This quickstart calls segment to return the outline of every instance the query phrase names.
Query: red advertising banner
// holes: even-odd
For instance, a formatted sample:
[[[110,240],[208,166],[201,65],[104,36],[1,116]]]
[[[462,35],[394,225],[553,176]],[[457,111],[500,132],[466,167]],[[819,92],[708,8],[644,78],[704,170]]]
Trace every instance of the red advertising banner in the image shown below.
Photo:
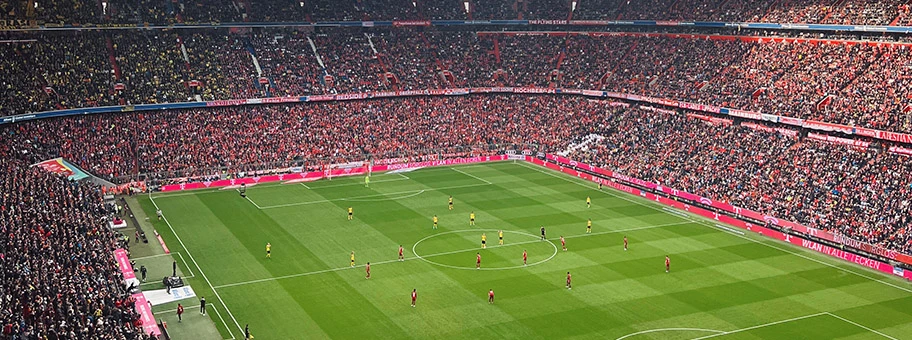
[[[161,336],[161,331],[155,321],[154,315],[151,309],[151,305],[142,293],[136,293],[132,295],[134,302],[134,307],[136,311],[140,316],[139,323],[140,321],[144,334],[152,334],[156,336]]]
[[[882,139],[899,142],[905,143],[909,144],[912,143],[912,135],[886,131],[876,131],[878,132],[876,137]]]
[[[804,120],[799,118],[793,118],[789,117],[779,116],[779,122],[785,124],[799,126],[803,126],[804,122]]]
[[[865,141],[851,139],[838,137],[816,133],[808,133],[808,138],[832,143],[845,145],[858,148],[867,149],[870,143]]]
[[[703,197],[628,176],[574,161],[560,156],[547,154],[546,159],[553,162],[554,169],[582,177],[573,167],[584,169],[634,185],[661,192],[669,196],[681,198],[693,202],[697,202],[734,215],[755,220],[762,221],[784,228],[788,228],[796,232],[826,240],[831,242],[840,244],[869,253],[908,264],[912,264],[912,257],[903,254],[826,231],[807,227],[794,222],[781,219],[732,205],[728,203],[716,201],[709,198]],[[564,170],[564,166],[570,166],[568,172]],[[719,214],[715,213],[715,218],[719,219]],[[597,182],[600,180],[588,178]]]
[[[807,120],[805,120],[803,126],[807,128],[824,131],[834,131],[841,132],[847,134],[853,134],[855,131],[853,127],[837,124]]]
[[[134,283],[138,286],[139,282],[135,275],[133,268],[128,257],[127,252],[123,249],[116,249],[114,252],[114,257],[118,264],[118,267],[124,278],[125,284],[130,285]]]
[[[769,132],[777,132],[784,135],[794,137],[799,133],[795,130],[784,128],[776,128],[770,127],[763,125],[750,122],[742,122],[741,126],[749,128],[755,130]]]
[[[909,156],[912,156],[912,149],[902,147],[894,146],[889,148],[889,151],[892,153]]]
[[[732,120],[728,119],[713,117],[708,116],[699,114],[691,113],[687,113],[686,116],[691,118],[695,118],[701,120],[711,123],[714,125],[720,125],[718,124],[726,125],[730,125],[734,122]]]
[[[675,208],[689,212],[749,231],[797,245],[889,274],[903,277],[912,281],[912,271],[892,266],[886,263],[827,246],[816,242],[790,235],[732,217],[647,192],[614,182],[605,180],[558,164],[540,160],[534,157],[526,156],[526,161],[541,166],[595,182]],[[804,229],[793,228],[792,230],[819,237],[825,232],[766,216],[762,220],[767,220],[779,225],[799,226]],[[910,258],[906,255],[893,252],[886,252],[878,255],[886,257],[892,253],[894,259],[904,262]],[[565,158],[553,155],[546,155],[547,159],[555,161],[570,161]],[[709,201],[713,207],[723,206],[733,207],[730,205]],[[585,168],[591,167],[590,165],[576,163]],[[700,201],[706,205],[706,201]],[[759,215],[763,216],[758,213],[750,212]],[[655,185],[658,188],[665,189]],[[677,192],[681,194],[687,193]]]

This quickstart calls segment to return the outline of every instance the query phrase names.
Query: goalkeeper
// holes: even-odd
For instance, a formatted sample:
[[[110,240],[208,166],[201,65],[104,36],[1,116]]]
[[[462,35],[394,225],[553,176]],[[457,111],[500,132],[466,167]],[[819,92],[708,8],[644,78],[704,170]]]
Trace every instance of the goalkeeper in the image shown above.
[[[370,177],[368,174],[364,179],[365,187],[369,188]]]

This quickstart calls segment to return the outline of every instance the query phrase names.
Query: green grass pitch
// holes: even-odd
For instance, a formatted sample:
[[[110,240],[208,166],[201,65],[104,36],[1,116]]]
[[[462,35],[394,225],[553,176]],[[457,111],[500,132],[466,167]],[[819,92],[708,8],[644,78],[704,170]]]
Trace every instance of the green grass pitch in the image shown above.
[[[912,339],[912,288],[904,281],[756,235],[739,236],[716,228],[706,221],[667,214],[660,205],[616,191],[598,191],[594,184],[526,163],[502,162],[479,165],[429,168],[398,174],[374,174],[367,189],[361,176],[298,184],[265,184],[249,188],[247,200],[234,191],[215,190],[152,195],[169,223],[154,221],[171,250],[183,253],[195,277],[188,280],[196,291],[219,309],[210,315],[224,338],[242,338],[245,323],[257,339],[383,338],[536,339],[574,338],[579,339]],[[153,202],[147,196],[141,200],[148,215],[154,216]],[[573,273],[573,290],[565,289],[566,272]],[[409,306],[412,288],[418,291],[417,308]],[[495,290],[496,300],[492,306],[486,299],[489,288]],[[475,270],[475,253],[482,254],[482,270]],[[547,228],[548,241],[538,240],[541,225]],[[497,230],[505,231],[505,245],[498,246]],[[272,259],[265,259],[265,243],[272,243]],[[671,273],[665,273],[664,255],[671,257]],[[364,263],[371,262],[372,278],[366,280]],[[349,252],[356,253],[356,268],[349,268]],[[405,248],[405,261],[397,261],[398,246]],[[586,236],[586,220],[593,219],[593,233]],[[558,237],[566,237],[568,251],[561,251]],[[455,198],[455,209],[448,211],[447,196]],[[432,216],[439,216],[439,229],[432,230]],[[481,233],[487,234],[487,249],[481,249]],[[522,251],[529,253],[528,266],[522,266]],[[477,215],[475,226],[469,226],[469,213]],[[629,238],[629,251],[623,251],[623,236]],[[347,208],[354,208],[354,220],[348,221]],[[170,326],[171,334],[180,334],[180,326]],[[586,208],[585,197],[592,197],[592,208]]]

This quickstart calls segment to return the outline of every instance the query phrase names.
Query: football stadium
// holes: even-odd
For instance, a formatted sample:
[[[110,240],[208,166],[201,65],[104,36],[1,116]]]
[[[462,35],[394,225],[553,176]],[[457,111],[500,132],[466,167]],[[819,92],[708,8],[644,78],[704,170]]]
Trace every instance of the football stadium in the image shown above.
[[[442,339],[912,339],[912,5],[909,1],[737,0],[12,0],[0,2],[0,234],[0,338],[13,340]]]

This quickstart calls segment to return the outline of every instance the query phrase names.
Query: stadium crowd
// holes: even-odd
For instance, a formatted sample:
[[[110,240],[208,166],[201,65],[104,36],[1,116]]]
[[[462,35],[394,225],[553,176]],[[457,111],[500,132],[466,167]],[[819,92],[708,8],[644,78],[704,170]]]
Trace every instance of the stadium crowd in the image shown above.
[[[593,164],[628,175],[770,215],[788,219],[811,227],[838,232],[850,237],[896,250],[909,251],[912,247],[909,234],[912,209],[910,202],[912,167],[908,157],[874,150],[869,151],[800,137],[798,131],[768,129],[735,125],[728,122],[704,123],[682,115],[640,110],[617,110],[608,116],[600,130],[605,132],[599,142],[571,154],[570,158]]]
[[[546,97],[517,98],[510,96],[472,96],[468,97],[423,97],[286,106],[254,106],[172,111],[126,115],[96,115],[19,124],[4,128],[5,134],[43,147],[50,154],[59,155],[96,174],[112,179],[138,173],[154,173],[157,179],[215,174],[224,171],[231,173],[303,164],[336,163],[362,160],[371,155],[376,158],[392,158],[404,150],[426,150],[454,146],[509,143],[529,143],[543,145],[558,145],[561,141],[583,133],[588,117],[598,112],[573,114],[574,109],[596,105],[579,98],[569,100]],[[526,130],[523,126],[538,126],[538,122],[548,122],[543,128]],[[63,139],[55,132],[64,132]]]
[[[679,113],[616,106],[604,101],[555,96],[474,95],[455,97],[418,97],[289,105],[227,107],[81,116],[17,123],[0,127],[2,138],[22,143],[0,143],[0,259],[4,293],[0,301],[0,331],[7,339],[145,339],[111,253],[121,242],[104,223],[105,210],[98,187],[74,183],[27,165],[38,160],[61,156],[97,175],[118,182],[134,179],[157,181],[189,176],[238,176],[248,171],[417,155],[436,149],[471,145],[528,144],[544,151],[559,151],[593,133],[601,138],[569,156],[629,175],[908,253],[912,250],[912,162],[905,156],[813,140],[800,131],[743,125],[740,121],[702,120]],[[463,86],[524,86],[599,89],[677,99],[755,111],[912,133],[909,75],[912,58],[909,47],[624,36],[482,36],[470,32],[392,31],[368,35],[331,29],[314,32],[284,30],[226,35],[207,32],[78,33],[37,35],[34,41],[0,44],[0,115],[94,106]],[[265,2],[233,1],[220,7],[209,2],[110,1],[107,8],[72,0],[53,0],[29,11],[12,2],[0,4],[4,18],[35,18],[44,22],[179,22],[289,20],[376,20],[437,18],[566,19],[570,9],[545,2],[471,0],[467,14],[459,1],[349,1]],[[905,1],[823,3],[818,0],[750,1],[583,1],[572,15],[579,19],[655,19],[657,7],[663,19],[873,24],[910,23]],[[399,81],[392,85],[384,73],[389,72]],[[443,76],[444,69],[453,73],[452,81]]]
[[[286,34],[275,34],[265,33],[254,35],[251,39],[251,44],[256,52],[256,56],[263,71],[263,76],[268,78],[273,87],[271,91],[272,96],[280,97],[294,95],[308,95],[325,93],[322,68],[317,61],[306,36],[292,32],[286,32]]]
[[[906,45],[851,44],[840,39],[831,43],[697,39],[690,37],[628,35],[592,36],[534,36],[431,31],[391,30],[365,35],[340,28],[309,34],[291,30],[273,30],[251,34],[221,34],[213,32],[114,34],[108,50],[103,33],[41,36],[35,41],[0,45],[0,70],[8,71],[0,74],[0,111],[5,115],[94,106],[357,92],[394,89],[413,90],[453,87],[520,86],[595,89],[681,100],[710,105],[908,133],[912,131],[912,93],[906,85],[912,55]]]
[[[3,129],[5,135],[40,146],[50,154],[63,156],[93,172],[118,180],[133,179],[132,174],[146,174],[138,179],[153,180],[198,176],[216,177],[258,170],[399,157],[445,147],[493,144],[532,144],[551,152],[566,149],[569,143],[592,133],[606,138],[571,157],[633,176],[822,229],[834,229],[849,236],[909,251],[908,236],[912,167],[907,158],[887,153],[861,150],[800,137],[799,131],[766,131],[721,121],[710,124],[678,114],[616,108],[604,102],[576,97],[548,96],[473,95],[454,97],[417,97],[275,106],[253,106],[78,117],[20,123]],[[59,138],[58,131],[65,131],[67,138]]]
[[[859,0],[833,1],[811,0],[756,1],[740,0],[723,1],[713,0],[684,1],[666,0],[633,1],[611,0],[578,0],[574,9],[569,1],[461,0],[373,0],[369,1],[339,0],[288,1],[278,0],[266,0],[253,3],[244,0],[183,2],[141,0],[137,1],[114,0],[106,2],[88,2],[73,0],[51,0],[34,4],[32,9],[26,7],[30,2],[18,1],[4,2],[0,8],[7,19],[31,19],[41,23],[60,24],[157,24],[227,22],[286,22],[396,20],[464,20],[470,17],[475,20],[518,19],[566,20],[570,18],[582,20],[678,20],[744,22],[811,23],[857,25],[893,25],[909,23],[909,5],[902,0],[866,1]]]
[[[102,339],[106,340],[153,339],[142,334],[140,316],[133,311],[133,301],[123,283],[123,278],[114,262],[113,252],[122,242],[106,224],[106,209],[102,202],[101,188],[88,184],[78,184],[38,168],[31,168],[25,160],[33,152],[40,151],[28,144],[13,145],[5,143],[0,146],[0,189],[3,193],[0,197],[0,271],[2,278],[3,297],[0,301],[0,337],[7,339]]]

